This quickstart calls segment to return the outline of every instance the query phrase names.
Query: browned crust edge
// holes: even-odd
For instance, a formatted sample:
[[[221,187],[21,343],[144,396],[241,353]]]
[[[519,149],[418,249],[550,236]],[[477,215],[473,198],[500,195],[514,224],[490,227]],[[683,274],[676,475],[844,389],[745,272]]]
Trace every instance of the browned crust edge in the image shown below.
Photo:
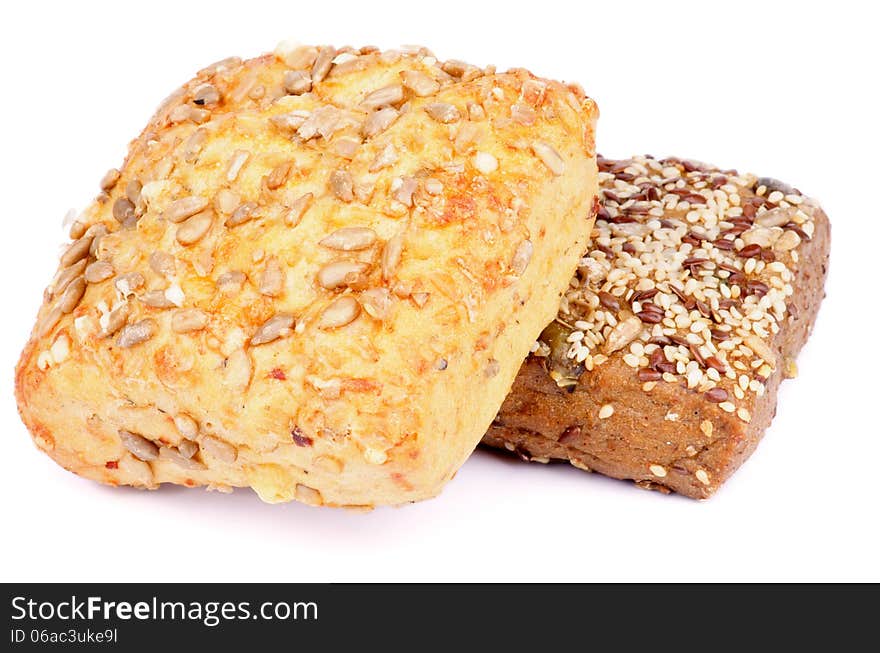
[[[815,232],[812,239],[800,248],[801,260],[792,283],[794,291],[785,322],[772,343],[781,363],[767,381],[765,394],[751,403],[751,422],[747,424],[681,384],[659,383],[650,394],[643,392],[639,381],[619,356],[581,376],[573,389],[560,389],[546,372],[544,359],[532,355],[526,360],[492,426],[482,440],[482,444],[511,451],[526,460],[545,462],[556,460],[568,461],[579,468],[616,478],[632,480],[644,488],[673,491],[698,500],[710,497],[750,457],[776,413],[778,388],[812,331],[824,293],[830,250],[830,222],[821,208],[815,212]],[[609,419],[597,419],[598,408],[612,400],[617,408]],[[699,427],[706,419],[713,424],[712,437],[707,438]],[[661,479],[649,471],[650,465],[660,465],[668,472]],[[672,406],[677,411],[678,421],[665,419]],[[692,456],[684,452],[696,442],[701,443]]]

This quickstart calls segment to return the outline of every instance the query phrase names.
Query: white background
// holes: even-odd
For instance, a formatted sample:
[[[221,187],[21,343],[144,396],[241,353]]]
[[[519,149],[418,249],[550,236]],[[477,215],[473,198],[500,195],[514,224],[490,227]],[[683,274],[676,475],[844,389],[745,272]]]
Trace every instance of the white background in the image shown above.
[[[865,3],[739,3],[607,2],[595,7],[561,2],[277,2],[152,2],[144,3],[19,2],[5,6],[0,38],[3,65],[0,119],[3,224],[0,423],[2,439],[0,580],[163,580],[346,581],[369,580],[879,580],[878,511],[880,459],[877,266],[878,196],[878,14]],[[754,456],[713,499],[704,503],[650,492],[563,466],[526,465],[496,454],[477,451],[439,498],[414,506],[362,514],[299,505],[264,506],[249,489],[226,495],[170,487],[152,493],[102,487],[61,470],[36,449],[18,418],[12,392],[13,368],[55,267],[64,212],[89,202],[105,169],[120,164],[128,141],[136,135],[161,99],[201,67],[228,55],[255,56],[285,38],[323,44],[429,45],[439,56],[507,67],[524,66],[541,75],[579,81],[600,106],[599,150],[608,156],[675,154],[782,178],[820,199],[834,223],[831,274],[814,336],[800,357],[801,376],[782,387],[778,416]]]

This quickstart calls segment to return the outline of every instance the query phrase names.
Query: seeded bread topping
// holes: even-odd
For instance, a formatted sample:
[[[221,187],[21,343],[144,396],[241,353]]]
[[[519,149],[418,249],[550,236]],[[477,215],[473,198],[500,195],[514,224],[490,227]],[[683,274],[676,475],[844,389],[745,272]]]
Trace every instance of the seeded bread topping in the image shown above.
[[[300,500],[334,505],[400,503],[432,496],[455,473],[491,420],[529,346],[551,316],[589,234],[595,209],[594,104],[577,88],[534,77],[523,69],[501,74],[454,61],[441,62],[423,48],[396,51],[287,45],[250,62],[232,58],[206,68],[166,100],[130,150],[124,166],[103,176],[99,198],[72,224],[69,244],[17,370],[16,386],[20,410],[38,445],[69,469],[102,482],[152,487],[164,482],[217,487],[252,486],[266,501]]]
[[[768,342],[785,320],[800,244],[813,236],[816,203],[778,180],[716,170],[687,161],[638,157],[624,161],[599,160],[601,202],[592,241],[594,249],[584,258],[563,299],[556,319],[533,348],[536,356],[552,356],[551,376],[562,386],[573,384],[582,371],[604,363],[612,352],[623,351],[623,361],[634,370],[648,393],[656,382],[681,382],[748,423],[748,410],[736,406],[748,391],[761,396],[766,380],[779,363]]]
[[[489,435],[490,443],[529,452],[525,458],[566,458],[586,467],[699,496],[709,495],[731,471],[732,454],[712,458],[713,472],[694,462],[699,453],[719,448],[726,432],[745,445],[760,438],[761,424],[751,427],[756,411],[771,412],[776,398],[766,396],[782,376],[795,375],[794,358],[818,309],[828,250],[827,221],[816,202],[782,182],[683,160],[640,157],[619,161],[599,158],[601,204],[589,249],[562,300],[556,320],[544,330]],[[541,417],[551,400],[526,378],[538,363],[561,393],[549,416]],[[645,459],[648,439],[657,436],[655,459]],[[667,472],[674,465],[689,481],[671,479]],[[579,390],[592,394],[590,399],[564,396]],[[609,433],[607,441],[592,433],[587,426]],[[610,465],[607,446],[616,450]],[[678,458],[692,461],[686,466],[679,465]]]

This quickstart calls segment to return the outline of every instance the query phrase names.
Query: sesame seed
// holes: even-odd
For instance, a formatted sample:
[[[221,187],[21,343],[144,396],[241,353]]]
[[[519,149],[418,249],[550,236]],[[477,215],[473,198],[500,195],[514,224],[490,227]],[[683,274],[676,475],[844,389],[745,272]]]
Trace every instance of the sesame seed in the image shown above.
[[[776,365],[772,339],[787,316],[801,235],[814,232],[811,205],[796,191],[747,175],[732,175],[676,159],[660,160],[637,156],[625,161],[600,160],[599,182],[603,199],[593,235],[594,250],[583,258],[561,304],[559,320],[576,326],[564,354],[592,370],[616,353],[627,366],[639,370],[638,378],[647,392],[658,374],[665,383],[684,383],[727,412],[737,412],[734,402],[765,391],[762,380],[769,377]],[[673,340],[660,346],[649,342],[656,337]],[[661,368],[653,354],[658,348],[663,355]],[[726,377],[734,383],[723,388],[718,384]]]
[[[610,404],[604,404],[600,409],[598,413],[599,419],[606,419],[610,417],[614,414],[614,407]]]
[[[649,471],[655,476],[659,478],[664,478],[667,474],[667,470],[662,466],[657,464],[653,464],[649,466]]]
[[[708,473],[704,469],[699,469],[695,472],[695,476],[698,481],[704,485],[709,485],[710,481]]]

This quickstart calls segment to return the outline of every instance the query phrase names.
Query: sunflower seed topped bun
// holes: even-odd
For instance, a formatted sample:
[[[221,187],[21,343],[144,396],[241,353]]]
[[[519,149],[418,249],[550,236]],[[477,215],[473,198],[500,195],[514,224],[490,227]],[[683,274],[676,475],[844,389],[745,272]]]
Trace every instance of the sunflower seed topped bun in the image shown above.
[[[586,244],[596,210],[595,105],[579,88],[537,78],[523,69],[500,73],[454,61],[442,62],[423,47],[392,51],[284,44],[273,53],[246,61],[232,57],[204,69],[167,99],[131,147],[123,166],[101,178],[101,194],[71,226],[71,239],[16,371],[16,390],[21,414],[37,445],[68,470],[105,483],[154,488],[164,482],[224,489],[250,485],[265,501],[366,506],[403,503],[434,496],[455,473],[487,429],[532,342],[551,319]]]

